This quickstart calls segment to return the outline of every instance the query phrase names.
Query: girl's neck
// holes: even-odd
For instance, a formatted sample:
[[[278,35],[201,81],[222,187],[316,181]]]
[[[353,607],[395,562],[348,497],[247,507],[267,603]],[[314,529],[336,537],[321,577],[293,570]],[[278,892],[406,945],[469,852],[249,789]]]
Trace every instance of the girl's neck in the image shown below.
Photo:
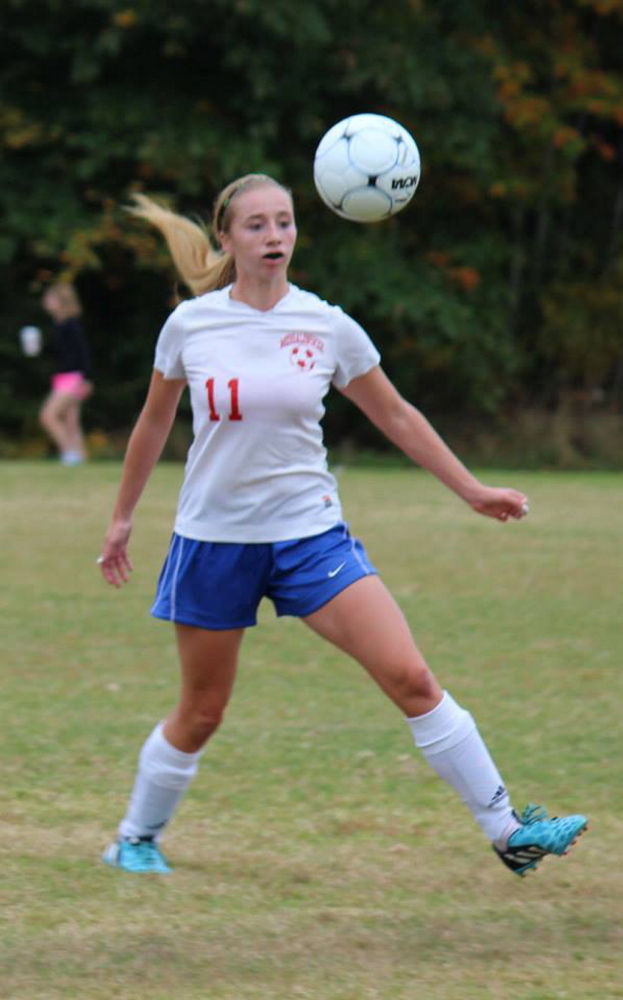
[[[242,302],[259,311],[270,311],[289,293],[289,282],[285,279],[275,282],[268,282],[264,283],[250,282],[241,277],[237,277],[230,291],[231,300]]]

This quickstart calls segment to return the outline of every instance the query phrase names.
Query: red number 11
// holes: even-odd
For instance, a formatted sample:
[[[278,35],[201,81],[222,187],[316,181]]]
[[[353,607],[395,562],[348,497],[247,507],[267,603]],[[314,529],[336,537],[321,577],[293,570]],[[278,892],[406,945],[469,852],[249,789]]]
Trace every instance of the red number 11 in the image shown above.
[[[239,408],[239,378],[233,378],[228,381],[227,385],[230,391],[230,412],[228,418],[231,421],[239,421],[243,419],[242,413]],[[209,419],[214,422],[219,421],[221,418],[215,407],[214,391],[215,379],[211,378],[206,380],[207,393],[209,412]]]

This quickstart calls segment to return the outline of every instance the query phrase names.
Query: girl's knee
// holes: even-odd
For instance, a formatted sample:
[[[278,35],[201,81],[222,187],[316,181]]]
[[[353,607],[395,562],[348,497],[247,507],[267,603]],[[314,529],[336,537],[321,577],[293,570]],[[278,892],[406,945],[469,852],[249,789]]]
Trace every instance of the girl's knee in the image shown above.
[[[216,731],[222,723],[226,705],[219,702],[200,703],[181,703],[176,712],[176,721],[187,733],[193,742],[203,745]]]
[[[419,663],[415,666],[411,664],[405,667],[399,674],[399,686],[406,696],[421,697],[429,697],[434,691],[437,683],[430,669],[423,663]]]
[[[224,705],[212,706],[204,708],[200,707],[194,714],[194,723],[197,728],[206,733],[206,738],[214,733],[220,726],[223,720],[225,709]]]
[[[60,405],[57,399],[53,397],[47,400],[40,409],[39,416],[40,423],[44,428],[48,428],[60,422],[62,422],[65,414],[64,407]]]

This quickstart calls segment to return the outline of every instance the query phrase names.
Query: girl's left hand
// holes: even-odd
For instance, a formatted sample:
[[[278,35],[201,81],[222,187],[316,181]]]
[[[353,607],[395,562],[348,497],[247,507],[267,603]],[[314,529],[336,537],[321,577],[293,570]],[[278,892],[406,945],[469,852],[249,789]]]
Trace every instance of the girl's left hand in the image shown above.
[[[527,496],[516,490],[508,488],[498,488],[482,486],[474,496],[470,496],[467,500],[473,510],[485,516],[491,517],[505,522],[510,518],[519,520],[527,515],[529,508]]]

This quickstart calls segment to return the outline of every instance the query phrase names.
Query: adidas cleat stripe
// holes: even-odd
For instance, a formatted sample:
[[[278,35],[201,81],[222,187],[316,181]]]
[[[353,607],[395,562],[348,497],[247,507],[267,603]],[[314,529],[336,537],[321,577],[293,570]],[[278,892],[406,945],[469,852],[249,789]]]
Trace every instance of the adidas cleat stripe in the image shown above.
[[[536,868],[543,858],[549,854],[564,856],[587,828],[588,822],[585,816],[579,815],[548,818],[545,810],[540,807],[529,806],[521,816],[515,816],[521,825],[511,835],[505,849],[500,849],[493,844],[493,848],[504,864],[514,873],[521,876]]]

